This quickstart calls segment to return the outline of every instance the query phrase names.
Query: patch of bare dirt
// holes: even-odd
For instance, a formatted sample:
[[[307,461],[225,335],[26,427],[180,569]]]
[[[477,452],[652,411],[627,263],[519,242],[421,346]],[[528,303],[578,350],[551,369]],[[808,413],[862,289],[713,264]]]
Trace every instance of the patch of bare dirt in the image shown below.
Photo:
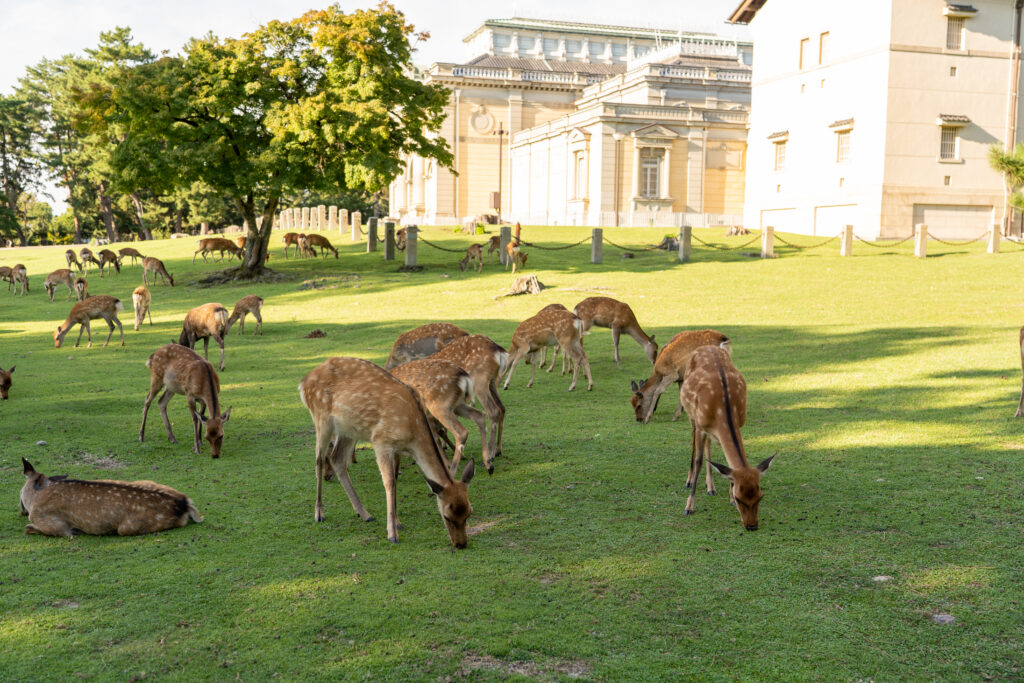
[[[466,530],[468,536],[473,536],[487,530],[501,522],[503,518],[496,518],[498,519],[491,520],[467,527]]]
[[[320,329],[314,329],[305,336],[305,338],[322,338],[326,336],[325,332]]]
[[[83,464],[91,466],[97,469],[112,470],[123,469],[126,465],[112,454],[109,453],[104,455],[96,454],[81,450],[71,453],[69,459],[73,464]]]
[[[299,290],[336,289],[343,285],[355,283],[354,287],[358,288],[360,286],[358,283],[361,279],[360,275],[355,273],[346,273],[328,277],[323,277],[305,280],[299,285]]]
[[[530,660],[526,661],[518,660],[511,661],[501,660],[491,656],[470,654],[464,657],[460,663],[458,675],[467,676],[476,671],[496,671],[506,675],[519,675],[540,680],[553,680],[557,674],[576,679],[590,674],[590,666],[581,660],[567,660],[543,658],[538,660]]]

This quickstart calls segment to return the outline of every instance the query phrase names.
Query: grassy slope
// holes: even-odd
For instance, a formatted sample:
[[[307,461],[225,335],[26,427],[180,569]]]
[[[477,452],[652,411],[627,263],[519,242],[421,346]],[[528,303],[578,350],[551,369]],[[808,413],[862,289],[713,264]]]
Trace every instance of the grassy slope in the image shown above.
[[[624,261],[607,245],[605,266],[590,266],[587,246],[554,253],[529,248],[531,269],[551,289],[538,296],[493,300],[511,279],[495,265],[478,275],[453,269],[456,256],[420,246],[425,272],[406,276],[345,238],[339,261],[270,262],[296,280],[272,285],[200,289],[193,283],[214,265],[190,265],[192,239],[141,245],[165,260],[181,286],[152,288],[155,326],[128,333],[126,348],[53,348],[50,335],[70,305],[46,302],[41,278],[63,264],[63,249],[0,252],[0,263],[23,259],[33,287],[26,299],[0,294],[0,365],[18,364],[11,400],[0,405],[0,489],[7,501],[0,534],[0,669],[5,680],[155,674],[174,679],[388,677],[393,680],[468,675],[489,679],[516,673],[549,679],[575,672],[598,679],[694,677],[821,679],[1019,678],[1022,674],[1020,423],[1012,418],[1018,387],[1017,329],[1024,317],[1017,289],[1024,253],[1012,244],[998,257],[980,247],[932,247],[936,258],[914,260],[909,244],[881,251],[857,243],[854,258],[839,259],[837,244],[800,254],[784,246],[772,262],[697,248],[694,262],[683,267],[661,252]],[[359,523],[336,482],[325,488],[326,523],[313,523],[313,429],[295,389],[303,375],[329,355],[354,355],[382,363],[397,333],[426,321],[449,320],[507,346],[516,323],[554,300],[570,306],[594,292],[628,300],[645,328],[663,342],[681,328],[716,327],[734,338],[734,360],[749,382],[749,412],[744,434],[752,459],[780,453],[766,480],[760,532],[744,533],[725,496],[698,496],[696,516],[683,518],[689,428],[669,421],[676,399],[670,390],[650,426],[632,421],[627,383],[650,372],[638,346],[623,338],[623,368],[614,367],[607,330],[586,338],[597,387],[567,395],[567,378],[545,374],[529,391],[519,370],[508,393],[504,454],[490,479],[482,470],[470,488],[475,524],[488,523],[463,552],[452,552],[427,487],[413,467],[398,480],[403,543],[389,546],[383,523]],[[248,292],[264,295],[265,337],[230,337],[221,400],[233,409],[221,460],[190,453],[184,399],[176,397],[169,408],[181,445],[168,444],[154,408],[145,444],[135,439],[149,377],[143,361],[154,349],[176,337],[185,310],[210,300],[230,305]],[[201,525],[145,537],[56,539],[24,536],[17,505],[23,455],[44,472],[91,478],[152,478],[189,493],[207,519]],[[383,492],[371,453],[363,451],[352,477],[369,511],[384,520]],[[90,290],[129,300],[142,268],[127,266],[119,278],[90,277]],[[524,239],[567,244],[586,236],[583,229],[526,229]],[[658,240],[660,230],[606,230],[618,244]],[[469,243],[436,228],[425,236],[452,247]],[[333,276],[326,289],[301,290],[301,279]],[[934,611],[954,614],[951,627],[931,623]],[[324,339],[303,338],[316,326],[327,331]]]

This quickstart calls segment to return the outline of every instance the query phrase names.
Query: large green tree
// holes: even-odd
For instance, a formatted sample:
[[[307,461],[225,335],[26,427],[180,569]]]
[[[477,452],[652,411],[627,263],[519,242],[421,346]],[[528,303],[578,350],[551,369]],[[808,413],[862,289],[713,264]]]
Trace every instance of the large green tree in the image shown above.
[[[232,198],[248,228],[247,251],[236,277],[256,277],[262,273],[274,216],[281,198],[304,192],[338,193],[352,190],[381,191],[399,173],[402,154],[412,152],[451,167],[451,155],[444,140],[437,136],[448,95],[444,87],[423,84],[409,76],[414,29],[392,5],[384,2],[376,8],[345,13],[336,5],[287,21],[273,21],[238,39],[220,39],[210,35],[188,42],[182,56],[169,56],[122,71],[109,88],[93,87],[80,100],[93,113],[92,128],[117,125],[123,133],[111,159],[121,191],[145,185],[162,194],[198,181]]]
[[[19,207],[19,200],[23,194],[38,186],[42,175],[34,150],[38,138],[39,124],[39,112],[28,102],[21,97],[0,95],[0,190],[5,208],[3,223],[6,231],[12,231],[22,246],[27,245],[27,235],[23,226],[26,217]]]

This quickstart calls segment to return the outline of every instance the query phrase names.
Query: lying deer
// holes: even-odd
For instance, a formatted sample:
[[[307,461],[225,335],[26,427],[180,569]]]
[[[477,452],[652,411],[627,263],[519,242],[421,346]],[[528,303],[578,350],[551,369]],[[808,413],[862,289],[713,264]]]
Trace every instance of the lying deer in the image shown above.
[[[487,244],[488,248],[489,261],[493,264],[494,258],[494,253],[496,252],[500,254],[501,247],[500,244],[500,235],[491,236]]]
[[[588,391],[594,388],[588,359],[582,347],[582,321],[569,311],[556,308],[548,308],[523,322],[515,329],[510,350],[510,361],[503,388],[507,389],[516,365],[525,357],[547,346],[559,345],[573,362],[573,376],[569,391],[575,390],[581,364],[588,379]],[[537,363],[532,363],[530,380],[526,387],[532,387]]]
[[[225,335],[229,332],[231,327],[237,322],[239,323],[239,334],[244,334],[244,323],[246,315],[250,313],[255,317],[257,326],[254,335],[258,334],[262,337],[262,326],[261,309],[264,302],[263,298],[257,295],[248,295],[239,300],[235,305],[226,325]]]
[[[119,249],[118,253],[122,264],[124,258],[132,258],[132,264],[135,264],[137,259],[144,259],[145,257],[137,250],[133,248],[128,247]]]
[[[21,514],[29,517],[30,524],[25,527],[25,533],[69,537],[81,533],[99,535],[115,534],[123,536],[150,533],[185,526],[190,521],[201,522],[202,518],[191,500],[183,494],[169,487],[149,481],[77,480],[62,476],[48,477],[36,471],[28,461],[22,458],[26,482],[20,493]]]
[[[0,367],[0,400],[7,400],[10,389],[12,385],[12,380],[11,376],[15,370],[16,366],[11,366],[9,370],[4,370]]]
[[[77,300],[82,301],[89,298],[87,280],[83,277],[78,277],[74,282],[76,296]]]
[[[632,398],[631,402],[638,422],[648,423],[657,407],[661,395],[667,387],[673,383],[680,383],[680,389],[685,376],[685,370],[693,353],[702,346],[717,346],[731,354],[731,341],[727,336],[714,330],[683,331],[674,336],[662,350],[655,363],[651,376],[641,385],[636,381],[631,381]],[[682,397],[672,420],[677,421],[683,410]]]
[[[80,251],[82,266],[82,270],[87,270],[87,264],[91,263],[97,266],[100,265],[93,253],[88,247],[83,247]]]
[[[158,392],[165,389],[158,402],[169,440],[174,444],[178,443],[173,434],[167,413],[167,406],[175,394],[185,394],[194,429],[193,452],[200,454],[200,434],[203,424],[206,430],[205,437],[210,445],[212,458],[220,458],[224,435],[223,426],[229,421],[231,409],[221,414],[219,403],[220,379],[211,364],[190,349],[178,344],[168,344],[155,351],[146,362],[151,374],[150,389],[145,400],[143,418],[138,441],[143,441],[149,407]],[[211,416],[204,415],[208,409]],[[197,411],[197,401],[201,404]]]
[[[147,287],[143,286],[139,286],[133,291],[134,329],[137,331],[144,321],[147,313],[149,314],[150,325],[153,325],[151,314],[151,294]]]
[[[110,265],[113,265],[117,273],[120,274],[120,259],[112,250],[104,249],[99,252],[99,264],[101,277],[104,277],[104,268],[106,268],[109,273]]]
[[[467,335],[467,332],[450,323],[430,323],[410,330],[400,335],[395,342],[384,367],[389,370],[403,363],[432,355],[456,338]]]
[[[411,456],[437,498],[437,504],[452,543],[458,549],[467,545],[466,521],[472,512],[467,489],[475,471],[473,460],[466,466],[459,481],[451,475],[449,465],[437,444],[424,411],[412,390],[375,364],[355,358],[336,357],[326,360],[306,375],[299,385],[300,398],[309,411],[316,430],[316,484],[315,521],[323,521],[322,487],[326,468],[331,468],[347,494],[355,512],[365,521],[374,521],[362,504],[349,478],[348,469],[357,441],[368,441],[372,444],[385,489],[387,505],[387,533],[389,542],[397,543],[400,525],[397,512],[396,479],[402,454]]]
[[[121,346],[124,346],[123,327],[117,316],[117,312],[123,310],[123,305],[117,298],[105,295],[98,295],[89,297],[75,304],[63,324],[59,325],[54,335],[55,348],[60,348],[67,333],[76,324],[81,325],[80,332],[74,347],[79,346],[83,331],[88,333],[88,347],[91,347],[91,337],[90,320],[103,318],[110,328],[108,336],[103,345],[104,347],[108,345],[116,325],[121,337]]]
[[[490,427],[484,461],[489,474],[493,474],[493,459],[502,454],[502,436],[505,408],[497,392],[497,381],[507,368],[509,353],[499,345],[484,335],[462,335],[454,338],[429,358],[450,361],[467,372],[472,380],[474,396],[484,409],[490,421]],[[486,456],[487,451],[492,454],[489,461]]]
[[[73,264],[78,272],[83,270],[83,265],[79,260],[78,256],[72,249],[68,249],[65,253],[68,268],[69,270]]]
[[[423,405],[430,414],[441,426],[454,434],[456,439],[450,469],[452,476],[456,476],[469,433],[457,417],[469,418],[476,423],[480,431],[484,462],[489,472],[493,473],[493,453],[489,449],[485,414],[470,405],[474,396],[473,380],[466,371],[450,361],[430,357],[403,364],[390,371],[392,375],[415,390]]]
[[[319,234],[311,233],[306,236],[310,249],[310,253],[315,254],[314,247],[320,248],[320,254],[325,258],[328,250],[334,253],[335,259],[339,258],[337,249],[333,247],[328,239]]]
[[[697,478],[704,460],[730,481],[730,500],[739,510],[744,527],[750,531],[758,529],[758,510],[762,495],[760,487],[761,476],[769,468],[775,456],[767,458],[754,467],[749,467],[740,431],[745,422],[746,408],[746,384],[743,377],[733,365],[728,352],[718,346],[705,346],[696,350],[690,358],[681,390],[681,399],[691,422],[693,441],[690,468],[687,484],[691,489],[685,509],[686,515],[693,514]],[[720,465],[710,460],[712,438],[722,446],[728,465]],[[706,474],[707,494],[712,495],[716,492],[709,468]]]
[[[478,244],[474,244],[467,248],[463,259],[459,262],[460,270],[465,271],[471,262],[476,262],[476,272],[482,272],[482,247]]]
[[[651,363],[654,364],[657,358],[658,346],[653,335],[649,336],[641,329],[632,310],[627,304],[608,297],[589,297],[577,304],[573,312],[583,321],[583,333],[588,333],[592,326],[606,327],[611,329],[614,351],[614,359],[617,365],[621,365],[619,351],[619,339],[622,332],[629,334],[643,349]]]
[[[165,284],[169,283],[173,288],[174,284],[174,276],[168,273],[162,261],[154,257],[145,257],[142,259],[144,280],[144,285],[148,285],[147,276],[149,273],[153,273],[153,284],[156,285],[156,279],[158,275]]]
[[[519,242],[509,242],[506,246],[506,253],[507,257],[506,264],[506,271],[508,268],[508,264],[512,264],[512,274],[515,275],[518,270],[522,270],[527,260],[528,255],[520,250]]]
[[[48,294],[50,302],[54,301],[55,292],[58,286],[63,285],[68,288],[68,295],[65,300],[70,300],[75,294],[75,288],[73,275],[71,270],[66,268],[56,270],[47,275],[44,281],[44,288]]]
[[[29,284],[26,267],[22,264],[17,264],[11,269],[12,283],[14,287],[15,295],[19,295],[24,296],[29,290]]]
[[[204,342],[204,355],[208,360],[208,353],[209,341],[211,337],[216,341],[220,348],[220,359],[219,370],[223,371],[225,366],[224,359],[225,352],[224,345],[224,338],[226,334],[228,321],[227,309],[218,303],[208,303],[191,309],[186,315],[178,344],[194,350],[196,342],[201,338]]]
[[[303,235],[299,234],[301,233],[289,232],[283,236],[283,242],[285,246],[285,252],[286,260],[288,257],[288,252],[289,246],[296,246],[296,255],[298,255],[299,249],[299,237]]]

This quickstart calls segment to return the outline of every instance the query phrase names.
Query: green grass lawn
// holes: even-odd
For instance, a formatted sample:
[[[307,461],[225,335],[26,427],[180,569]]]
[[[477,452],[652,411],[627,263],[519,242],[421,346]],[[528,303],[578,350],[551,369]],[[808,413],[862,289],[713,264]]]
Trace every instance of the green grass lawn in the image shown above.
[[[47,301],[41,280],[64,264],[63,248],[0,251],[0,265],[27,264],[33,291],[22,299],[0,290],[0,366],[17,365],[10,401],[0,403],[0,487],[6,500],[0,531],[0,676],[4,681],[156,678],[172,680],[505,679],[511,675],[539,679],[933,680],[1020,679],[1024,674],[1024,635],[1021,527],[1024,421],[1013,419],[1020,383],[1018,329],[1024,320],[1024,249],[1005,243],[1002,255],[985,255],[983,245],[932,245],[928,260],[913,259],[911,243],[881,250],[855,242],[853,258],[838,257],[838,242],[806,252],[777,244],[775,260],[752,258],[758,243],[731,253],[696,247],[688,265],[663,252],[640,252],[630,261],[606,244],[604,265],[590,265],[588,244],[559,252],[529,248],[529,268],[549,289],[537,296],[498,298],[512,280],[500,266],[486,265],[482,275],[459,272],[456,255],[419,245],[423,273],[408,274],[336,233],[341,259],[285,261],[275,235],[271,266],[292,279],[271,284],[201,288],[194,283],[220,264],[190,264],[195,240],[142,243],[140,251],[164,259],[179,286],[152,286],[154,325],[131,331],[130,291],[141,282],[141,266],[126,265],[118,277],[89,276],[91,294],[113,294],[125,301],[126,347],[100,348],[106,325],[96,321],[93,348],[53,347],[52,334],[71,304]],[[663,343],[680,329],[713,327],[733,337],[733,360],[748,381],[747,449],[753,461],[779,453],[765,479],[759,531],[745,533],[720,481],[718,497],[698,496],[695,516],[683,517],[690,427],[670,421],[677,395],[670,389],[649,426],[634,422],[628,383],[651,372],[639,346],[622,338],[623,367],[614,366],[609,331],[597,329],[585,339],[596,388],[567,393],[568,377],[544,374],[529,390],[521,367],[507,392],[504,452],[490,478],[481,467],[470,488],[476,532],[465,551],[453,551],[424,479],[408,465],[397,482],[403,541],[394,547],[386,539],[383,489],[371,452],[361,452],[352,479],[375,523],[359,522],[337,482],[325,486],[326,522],[315,524],[313,427],[296,389],[301,377],[327,357],[346,354],[382,363],[398,333],[428,321],[450,321],[508,346],[516,324],[553,301],[569,306],[598,293],[629,302],[645,329]],[[228,306],[250,292],[264,296],[265,335],[229,338],[220,402],[233,408],[221,459],[192,454],[184,397],[169,404],[179,446],[168,443],[154,405],[144,444],[137,441],[151,351],[177,337],[186,310],[212,300]],[[26,537],[17,507],[24,456],[41,472],[85,478],[154,479],[188,493],[205,517],[204,523],[146,537]],[[523,239],[547,245],[570,244],[590,234],[583,228],[524,228]],[[606,237],[625,246],[658,242],[663,229],[607,229]],[[425,237],[448,247],[466,247],[471,239],[428,227]],[[699,229],[702,239],[741,245],[746,240]],[[472,427],[467,453],[479,455],[478,434]],[[952,625],[933,622],[939,612],[955,616]],[[317,327],[325,338],[304,338]]]

